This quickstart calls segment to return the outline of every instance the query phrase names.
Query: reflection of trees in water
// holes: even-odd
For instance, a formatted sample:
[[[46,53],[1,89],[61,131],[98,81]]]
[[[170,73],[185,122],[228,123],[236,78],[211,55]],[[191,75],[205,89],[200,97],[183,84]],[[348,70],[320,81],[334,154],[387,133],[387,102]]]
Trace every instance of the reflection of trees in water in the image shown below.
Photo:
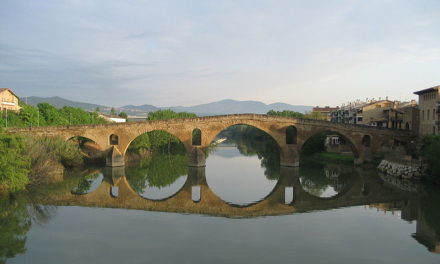
[[[33,205],[30,203],[28,198],[22,193],[17,193],[17,194],[6,196],[0,196],[0,263],[5,263],[8,258],[12,258],[19,254],[25,253],[26,235],[30,229],[33,221],[40,224],[47,224],[56,211],[56,207],[51,206]]]
[[[269,135],[263,131],[254,127],[246,125],[235,125],[221,132],[217,137],[218,138],[226,137],[227,141],[224,143],[232,143],[236,145],[240,153],[245,156],[257,156],[261,161],[261,165],[265,170],[264,175],[271,180],[277,180],[280,176],[280,154],[277,142]]]
[[[318,163],[310,163],[300,166],[300,181],[303,189],[311,194],[315,196],[322,197],[324,193],[328,187],[332,187],[336,193],[340,193],[350,185],[353,183],[354,179],[353,175],[354,171],[350,171],[345,172],[335,165],[331,166]]]
[[[136,164],[126,168],[126,173],[127,179],[131,187],[137,192],[141,192],[148,186],[152,186],[160,188],[168,186],[175,182],[181,176],[187,175],[188,166],[187,155],[169,155],[161,153],[153,153],[152,155],[147,157]]]
[[[6,262],[6,258],[11,258],[26,251],[25,245],[26,241],[26,234],[29,230],[31,226],[31,221],[26,207],[27,203],[25,198],[21,195],[15,196],[16,195],[8,197],[0,197],[0,263]]]

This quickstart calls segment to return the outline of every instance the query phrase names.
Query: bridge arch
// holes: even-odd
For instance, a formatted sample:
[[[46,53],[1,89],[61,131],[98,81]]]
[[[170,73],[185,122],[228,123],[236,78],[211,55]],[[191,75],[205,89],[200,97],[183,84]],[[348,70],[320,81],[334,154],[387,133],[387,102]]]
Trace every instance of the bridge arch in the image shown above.
[[[212,129],[207,128],[208,131],[202,131],[202,133],[205,132],[202,136],[203,145],[208,146],[215,138],[219,134],[223,131],[231,127],[238,125],[244,125],[256,128],[264,132],[275,140],[279,148],[282,148],[282,146],[286,145],[285,141],[284,130],[275,129],[270,125],[266,124],[262,122],[257,122],[254,120],[231,120],[234,122],[230,122],[223,124],[223,122],[220,126],[216,126]]]
[[[321,128],[322,129],[317,129],[312,133],[311,133],[305,137],[302,138],[302,141],[298,146],[299,151],[300,155],[304,153],[304,147],[312,138],[317,136],[321,133],[331,134],[335,134],[341,137],[349,146],[353,154],[354,158],[358,158],[360,155],[360,150],[357,144],[355,143],[357,143],[356,139],[342,131],[339,131],[335,129],[331,129]]]

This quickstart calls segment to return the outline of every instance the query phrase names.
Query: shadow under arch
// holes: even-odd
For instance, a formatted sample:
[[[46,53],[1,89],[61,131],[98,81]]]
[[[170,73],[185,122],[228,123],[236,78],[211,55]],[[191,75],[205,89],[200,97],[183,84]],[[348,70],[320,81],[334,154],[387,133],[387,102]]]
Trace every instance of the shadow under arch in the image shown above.
[[[68,141],[69,141],[79,145],[80,147],[84,147],[88,146],[92,147],[97,150],[102,151],[103,151],[103,149],[101,145],[95,140],[92,138],[85,136],[81,136],[77,135],[79,136],[70,136],[65,140]]]
[[[71,137],[66,141],[68,142],[72,142],[79,147],[81,154],[82,157],[85,164],[99,165],[104,163],[105,161],[105,154],[106,152],[99,143],[90,138],[81,136],[73,136],[75,137]]]
[[[321,144],[322,142],[322,147],[324,147],[325,142],[325,138],[330,135],[336,135],[341,138],[349,148],[355,159],[360,157],[360,150],[356,147],[354,139],[346,135],[343,132],[325,129],[321,130],[317,131],[306,138],[303,141],[299,146],[299,151],[300,157],[301,159],[304,155],[311,154],[314,152],[324,151],[325,149],[324,148],[320,149],[308,150],[309,149],[305,149],[311,145],[309,144]],[[313,140],[317,140],[318,138],[321,142],[312,142]],[[319,137],[324,137],[320,140]],[[313,151],[311,152],[308,151]]]

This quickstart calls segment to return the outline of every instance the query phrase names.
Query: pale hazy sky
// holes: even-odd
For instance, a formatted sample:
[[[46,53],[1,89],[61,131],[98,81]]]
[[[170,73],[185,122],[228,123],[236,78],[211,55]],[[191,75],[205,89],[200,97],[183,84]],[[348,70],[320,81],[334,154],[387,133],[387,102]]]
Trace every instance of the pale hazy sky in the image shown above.
[[[339,105],[349,100],[388,96],[392,99],[412,99],[414,91],[440,84],[440,1],[408,0],[298,1],[261,1],[179,0],[141,1],[43,0],[39,1],[1,0],[0,11],[0,87],[10,87],[21,96],[60,96],[68,99],[117,106],[128,104],[151,104],[161,106],[200,104],[227,98],[242,100],[258,100],[267,103],[279,102],[308,105]]]

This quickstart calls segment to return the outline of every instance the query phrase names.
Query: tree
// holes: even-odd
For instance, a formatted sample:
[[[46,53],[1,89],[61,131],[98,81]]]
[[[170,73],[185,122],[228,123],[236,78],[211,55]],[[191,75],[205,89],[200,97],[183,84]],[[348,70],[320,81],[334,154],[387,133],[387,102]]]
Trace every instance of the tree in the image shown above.
[[[119,117],[127,119],[128,117],[128,115],[124,112],[120,112],[118,115]]]
[[[298,112],[287,110],[279,111],[271,110],[267,112],[267,115],[278,116],[290,117],[295,118],[304,118],[304,114]]]
[[[98,107],[96,107],[95,112],[99,113],[100,112],[100,108]]]
[[[440,183],[440,135],[431,135],[423,137],[423,141],[422,150],[422,155],[428,166],[427,171],[427,179],[435,182]]]
[[[55,107],[47,103],[41,103],[37,105],[37,106],[42,116],[48,125],[68,125],[69,123],[69,118],[67,118],[63,117]]]
[[[327,116],[325,114],[318,112],[306,112],[306,115],[305,113],[304,118],[310,119],[321,120],[327,120]]]
[[[116,115],[116,111],[112,106],[110,113],[112,115]]]

